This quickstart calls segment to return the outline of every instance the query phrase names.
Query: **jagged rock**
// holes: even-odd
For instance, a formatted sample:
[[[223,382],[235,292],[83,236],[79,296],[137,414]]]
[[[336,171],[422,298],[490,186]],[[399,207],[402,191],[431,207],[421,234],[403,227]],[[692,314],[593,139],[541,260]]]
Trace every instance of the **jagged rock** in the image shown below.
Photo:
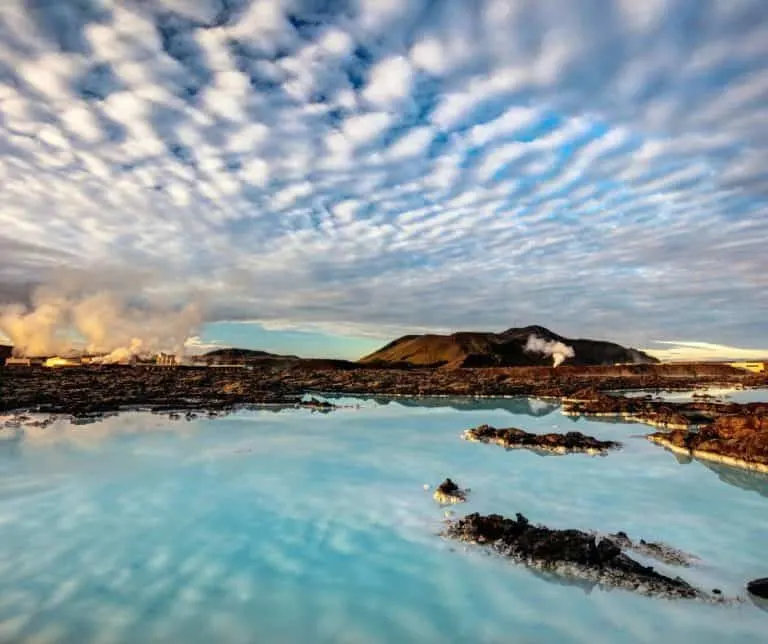
[[[460,503],[466,501],[466,497],[467,491],[462,489],[449,478],[448,478],[436,488],[433,497],[438,503],[446,505]]]
[[[719,416],[712,424],[697,431],[678,430],[667,433],[656,432],[648,436],[649,440],[678,453],[683,453],[695,457],[768,473],[768,403],[755,403],[738,406],[739,413],[730,413]],[[734,405],[728,405],[729,410]]]
[[[646,595],[668,598],[714,598],[689,584],[679,577],[669,577],[641,564],[624,553],[620,545],[611,538],[598,539],[594,534],[572,529],[566,530],[554,529],[531,524],[527,518],[518,513],[515,520],[494,514],[486,516],[474,513],[463,518],[449,523],[444,535],[454,539],[486,546],[501,554],[529,567],[565,576],[592,581],[602,586],[622,588]]]
[[[761,578],[749,582],[747,585],[748,592],[754,595],[763,599],[768,599],[768,578]]]
[[[530,433],[514,427],[498,429],[488,425],[482,425],[465,431],[463,436],[466,440],[497,444],[507,449],[514,449],[523,448],[552,454],[585,453],[593,455],[604,454],[609,450],[620,448],[621,444],[614,441],[601,441],[591,436],[585,435],[579,432],[536,434]]]
[[[694,556],[660,542],[650,542],[640,539],[639,542],[633,542],[625,532],[621,531],[607,536],[623,549],[630,550],[647,557],[655,559],[665,564],[685,567],[689,567],[696,558]]]

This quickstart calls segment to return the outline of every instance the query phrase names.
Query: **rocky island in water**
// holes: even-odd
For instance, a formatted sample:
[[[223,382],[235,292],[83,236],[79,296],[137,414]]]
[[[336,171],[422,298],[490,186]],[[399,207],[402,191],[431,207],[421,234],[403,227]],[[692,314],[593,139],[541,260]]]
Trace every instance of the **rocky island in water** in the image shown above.
[[[710,592],[695,587],[679,577],[670,577],[638,562],[624,552],[628,538],[620,533],[625,538],[598,537],[594,534],[574,529],[555,529],[533,524],[520,513],[513,519],[494,514],[485,516],[475,513],[449,523],[444,533],[449,538],[483,546],[526,566],[561,576],[584,580],[607,588],[621,588],[645,595],[673,599],[695,599],[720,600],[721,591],[714,589]],[[669,559],[665,563],[678,563]]]
[[[602,441],[590,436],[578,432],[535,434],[514,427],[498,429],[487,425],[482,425],[477,427],[466,430],[463,435],[466,440],[475,442],[494,443],[506,449],[527,449],[548,454],[585,453],[591,455],[604,455],[608,450],[621,448],[621,443],[614,441]]]

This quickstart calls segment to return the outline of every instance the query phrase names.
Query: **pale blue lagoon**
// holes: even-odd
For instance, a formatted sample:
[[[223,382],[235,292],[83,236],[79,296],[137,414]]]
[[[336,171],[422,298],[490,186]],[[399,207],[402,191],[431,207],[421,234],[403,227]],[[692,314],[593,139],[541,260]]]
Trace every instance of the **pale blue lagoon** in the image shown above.
[[[535,642],[759,642],[768,631],[768,614],[749,601],[723,607],[695,601],[669,601],[548,581],[513,563],[440,537],[444,512],[425,489],[448,476],[471,489],[470,501],[455,512],[524,513],[533,521],[556,527],[628,532],[633,537],[664,541],[701,557],[692,569],[658,567],[704,587],[743,597],[745,581],[768,575],[768,477],[695,462],[686,463],[642,438],[645,426],[565,418],[554,404],[533,400],[448,401],[343,400],[351,406],[326,415],[303,410],[247,410],[221,418],[173,421],[161,416],[133,411],[80,427],[62,421],[48,427],[5,428],[0,441],[0,642],[276,642],[280,643]],[[574,430],[625,442],[625,449],[602,458],[578,455],[547,457],[460,440],[461,431],[480,422],[541,432]]]

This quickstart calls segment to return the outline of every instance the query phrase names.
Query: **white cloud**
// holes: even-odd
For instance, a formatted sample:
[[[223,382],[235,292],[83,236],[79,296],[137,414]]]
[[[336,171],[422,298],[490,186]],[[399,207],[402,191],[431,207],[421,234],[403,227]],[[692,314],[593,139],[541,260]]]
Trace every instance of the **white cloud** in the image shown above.
[[[343,123],[343,133],[354,145],[364,145],[372,142],[378,138],[391,124],[393,120],[391,116],[384,112],[375,112],[356,115],[349,118]]]
[[[656,341],[657,344],[670,345],[670,348],[660,349],[656,348],[645,350],[651,355],[663,361],[720,361],[729,360],[733,361],[746,360],[768,360],[768,348],[746,348],[702,342],[678,341]]]
[[[401,56],[395,56],[383,60],[375,65],[370,72],[368,83],[363,93],[363,98],[373,105],[382,108],[395,108],[410,96],[411,88],[413,81],[413,71],[407,59]]]
[[[17,299],[61,265],[99,275],[104,264],[151,267],[157,292],[205,291],[211,302],[210,318],[254,318],[362,329],[503,328],[514,323],[541,322],[567,334],[603,336],[638,345],[670,333],[736,345],[745,337],[759,345],[765,335],[765,260],[761,242],[768,234],[768,171],[765,166],[768,19],[757,0],[717,3],[688,25],[684,0],[640,4],[606,0],[567,6],[559,0],[454,2],[360,1],[346,7],[300,0],[246,0],[232,12],[215,0],[171,4],[103,1],[104,21],[60,24],[13,1],[0,15],[10,42],[0,42],[0,294]]]

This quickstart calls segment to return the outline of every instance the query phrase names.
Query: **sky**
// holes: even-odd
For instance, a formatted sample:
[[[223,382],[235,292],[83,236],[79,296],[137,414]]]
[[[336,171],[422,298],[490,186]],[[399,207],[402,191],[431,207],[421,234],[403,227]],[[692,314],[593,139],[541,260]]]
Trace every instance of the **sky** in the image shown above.
[[[763,0],[92,0],[3,0],[0,7],[0,303],[28,304],[41,286],[55,289],[64,277],[82,292],[114,291],[128,302],[196,303],[202,312],[191,346],[230,344],[309,355],[356,357],[405,332],[489,330],[539,323],[565,336],[602,338],[662,351],[709,348],[719,354],[768,346],[768,4]]]

